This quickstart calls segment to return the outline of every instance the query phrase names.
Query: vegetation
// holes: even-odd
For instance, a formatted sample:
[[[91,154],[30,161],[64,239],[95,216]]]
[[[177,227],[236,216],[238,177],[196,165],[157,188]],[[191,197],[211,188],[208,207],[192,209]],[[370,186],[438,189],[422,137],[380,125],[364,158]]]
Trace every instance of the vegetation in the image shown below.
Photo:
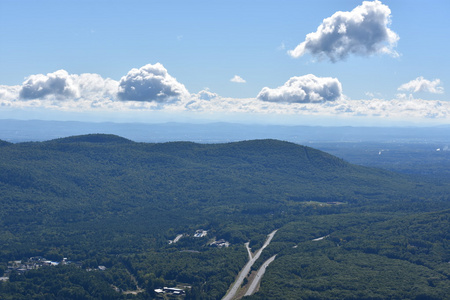
[[[248,241],[253,249],[261,247],[267,234],[276,228],[280,230],[253,268],[257,268],[273,254],[278,256],[267,270],[258,293],[249,297],[257,299],[375,299],[379,298],[440,299],[449,288],[450,265],[449,222],[449,185],[444,182],[420,182],[407,176],[376,169],[353,165],[333,156],[311,148],[274,140],[258,140],[224,144],[206,145],[182,142],[156,144],[138,143],[113,135],[86,135],[41,142],[12,144],[0,142],[0,271],[8,271],[8,262],[42,256],[54,261],[68,260],[80,262],[81,266],[63,265],[41,268],[23,273],[12,271],[8,281],[0,283],[0,299],[150,299],[156,297],[154,289],[166,286],[187,286],[185,299],[221,299],[248,258],[244,243]],[[207,246],[215,239],[223,239],[231,243],[230,247],[218,248]],[[197,229],[208,229],[208,236],[199,238],[192,237]],[[185,234],[178,242],[169,244],[178,234]],[[320,242],[311,240],[326,236]]]
[[[290,240],[303,240],[293,248],[286,245],[265,275],[260,292],[250,299],[278,299],[282,298],[297,299],[445,299],[450,286],[450,251],[448,223],[450,216],[450,210],[433,213],[416,214],[406,217],[387,217],[380,215],[365,215],[355,214],[335,216],[320,216],[311,218],[320,226],[310,226],[311,217],[304,222],[292,223],[284,227],[283,236],[278,236],[279,244],[285,243]],[[316,237],[326,235],[325,239],[313,241],[310,229],[316,231]],[[307,231],[298,235],[297,231],[301,229]]]

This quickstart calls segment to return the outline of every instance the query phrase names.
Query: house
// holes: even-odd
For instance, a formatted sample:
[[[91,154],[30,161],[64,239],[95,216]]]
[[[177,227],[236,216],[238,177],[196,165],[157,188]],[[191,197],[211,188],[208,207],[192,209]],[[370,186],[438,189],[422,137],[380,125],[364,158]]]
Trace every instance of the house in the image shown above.
[[[163,294],[180,295],[184,295],[185,293],[185,291],[183,289],[175,288],[164,287],[163,289],[154,289],[154,292],[158,294]]]
[[[49,261],[51,260],[45,260],[44,262],[43,260],[43,265],[51,266],[55,266],[59,265],[59,262]]]
[[[167,293],[175,295],[180,295],[185,294],[185,291],[182,289],[174,288],[164,287],[163,289],[164,293]]]
[[[210,246],[219,247],[219,248],[224,247],[229,247],[230,243],[224,240],[225,239],[222,239],[215,241],[211,243],[210,242]]]
[[[198,230],[197,229],[194,235],[194,237],[200,238],[206,236],[208,231],[201,229]]]

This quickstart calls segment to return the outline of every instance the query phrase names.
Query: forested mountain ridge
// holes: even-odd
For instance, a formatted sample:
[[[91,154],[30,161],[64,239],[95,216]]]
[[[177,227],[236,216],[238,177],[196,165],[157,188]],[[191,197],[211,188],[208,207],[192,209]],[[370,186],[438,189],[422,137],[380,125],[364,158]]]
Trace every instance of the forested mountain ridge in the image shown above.
[[[12,144],[12,143],[2,140],[0,140],[0,147],[3,146],[7,145]]]
[[[82,142],[89,143],[103,143],[101,144],[110,143],[114,144],[129,143],[134,143],[134,142],[130,140],[116,135],[110,134],[88,134],[86,135],[73,136],[62,138],[60,138],[49,141],[51,143],[84,143]]]
[[[0,262],[38,256],[61,261],[63,257],[94,267],[102,264],[122,270],[134,274],[141,286],[145,285],[150,289],[167,282],[182,282],[196,285],[208,281],[206,286],[198,286],[198,293],[210,299],[216,299],[223,294],[245,260],[246,254],[242,244],[250,240],[253,246],[259,246],[267,233],[275,229],[289,238],[276,241],[267,252],[280,251],[282,255],[292,241],[299,242],[305,238],[294,234],[291,239],[289,225],[304,219],[300,225],[309,239],[318,234],[328,235],[334,227],[318,217],[326,214],[329,221],[342,217],[341,230],[355,226],[351,219],[365,215],[361,222],[378,223],[424,211],[437,211],[449,208],[448,186],[417,182],[406,176],[381,170],[353,165],[316,149],[276,140],[256,140],[219,144],[198,144],[190,142],[138,143],[113,135],[94,134],[39,142],[7,144],[0,147],[0,225]],[[190,234],[200,227],[209,231],[208,240],[183,239],[175,245],[168,245],[167,240],[174,239],[176,234]],[[212,250],[204,246],[210,238],[225,239],[232,244],[231,248]],[[200,264],[204,266],[205,272],[194,268]],[[357,244],[362,250],[365,244]],[[440,263],[429,264],[441,267]]]
[[[55,140],[47,142],[14,144],[2,148],[2,173],[0,181],[12,187],[30,188],[43,191],[56,196],[63,196],[72,189],[79,196],[88,196],[85,192],[95,193],[97,188],[107,187],[110,192],[119,188],[124,189],[132,194],[165,193],[179,193],[173,187],[186,187],[182,194],[211,189],[213,183],[218,183],[213,189],[222,189],[221,195],[210,195],[214,200],[228,204],[236,202],[235,189],[250,189],[261,197],[269,196],[278,200],[288,199],[334,201],[345,197],[347,202],[370,199],[371,195],[383,194],[388,197],[416,189],[415,184],[403,176],[380,170],[361,167],[349,164],[342,160],[320,151],[311,148],[274,140],[262,140],[220,144],[205,145],[186,142],[179,142],[156,144],[134,143],[128,140],[108,135],[89,135]],[[137,189],[136,185],[141,183],[143,190]],[[272,185],[270,189],[264,190],[267,185]],[[134,180],[138,177],[146,182]]]

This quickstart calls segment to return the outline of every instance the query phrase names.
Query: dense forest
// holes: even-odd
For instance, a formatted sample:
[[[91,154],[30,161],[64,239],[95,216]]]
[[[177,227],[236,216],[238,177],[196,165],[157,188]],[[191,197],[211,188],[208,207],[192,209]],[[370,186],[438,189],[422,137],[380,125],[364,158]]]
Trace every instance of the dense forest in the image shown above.
[[[188,142],[154,143],[139,143],[113,135],[91,134],[42,142],[10,143],[0,141],[0,271],[9,279],[0,281],[0,299],[150,299],[164,297],[154,291],[167,287],[183,288],[185,299],[221,299],[249,258],[244,243],[249,242],[252,249],[260,248],[268,233],[278,228],[276,236],[251,269],[256,270],[272,255],[278,255],[264,275],[258,292],[248,299],[443,299],[450,288],[450,184],[350,164],[336,157],[312,148],[275,140],[257,140],[219,144],[200,144]],[[228,246],[216,247],[214,241],[225,240]],[[206,234],[197,236],[198,229]]]

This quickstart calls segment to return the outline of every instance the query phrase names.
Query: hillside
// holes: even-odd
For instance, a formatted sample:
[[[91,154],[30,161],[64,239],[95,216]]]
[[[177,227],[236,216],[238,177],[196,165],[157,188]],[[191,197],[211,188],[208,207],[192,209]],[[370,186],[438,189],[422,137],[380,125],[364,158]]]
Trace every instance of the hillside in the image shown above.
[[[450,284],[450,256],[449,245],[450,237],[449,230],[450,210],[445,210],[431,213],[423,213],[385,219],[382,215],[363,215],[359,214],[324,216],[316,217],[313,227],[310,220],[292,223],[284,227],[283,235],[278,237],[279,244],[289,241],[296,243],[295,249],[287,246],[278,255],[278,259],[272,264],[265,277],[260,292],[249,299],[446,299]],[[319,236],[326,236],[320,240],[313,240]],[[265,254],[265,259],[274,253]],[[297,228],[302,228],[303,232],[299,233]]]
[[[149,215],[158,210],[169,211],[171,215],[189,209],[211,209],[223,205],[240,210],[252,205],[266,211],[279,211],[281,206],[293,202],[316,201],[340,201],[360,206],[370,200],[385,203],[402,195],[420,196],[420,189],[416,191],[416,184],[394,173],[352,165],[325,153],[311,148],[274,140],[262,140],[208,145],[180,142],[157,144],[134,143],[122,138],[106,135],[90,135],[53,140],[48,142],[16,144],[1,148],[1,169],[0,181],[7,194],[14,193],[14,202],[10,209],[8,201],[3,203],[2,218],[24,218],[18,209],[23,205],[29,209],[38,204],[44,211],[35,213],[33,217],[47,223],[97,219],[107,215],[114,218],[116,212],[134,214],[148,210]],[[30,207],[29,194],[35,195]]]
[[[3,146],[11,144],[12,143],[10,143],[6,141],[0,140],[0,147]]]
[[[221,296],[245,260],[244,242],[251,241],[253,246],[258,246],[269,231],[286,226],[308,217],[313,225],[320,216],[353,216],[341,222],[346,229],[356,214],[380,215],[377,221],[386,221],[390,218],[449,208],[448,186],[416,182],[405,176],[381,170],[353,165],[316,149],[276,140],[257,140],[220,144],[198,144],[190,142],[150,143],[138,143],[113,135],[94,134],[64,138],[43,142],[8,144],[0,148],[0,205],[0,258],[2,262],[38,256],[60,261],[64,256],[87,266],[107,265],[133,274],[142,285],[155,286],[157,282],[182,282],[194,284],[208,279],[209,293],[205,287],[199,288],[199,293],[214,299]],[[207,229],[213,237],[225,239],[232,244],[229,251],[220,248],[220,260],[215,251],[204,248],[205,240],[182,239],[176,246],[168,246],[167,241],[180,233],[194,232],[200,228]],[[195,274],[189,268],[185,271],[174,269],[172,264],[194,264],[196,254],[206,270]],[[173,249],[200,251],[179,262],[187,254],[180,254]],[[285,249],[289,242],[281,239],[278,250]],[[168,266],[159,260],[161,250]],[[321,228],[323,234],[331,230]],[[228,265],[225,269],[217,264]]]
[[[133,143],[131,140],[118,136],[111,134],[86,134],[88,135],[73,136],[62,138],[52,140],[51,142],[58,143],[103,143],[101,144],[109,143],[114,144],[129,143]]]

